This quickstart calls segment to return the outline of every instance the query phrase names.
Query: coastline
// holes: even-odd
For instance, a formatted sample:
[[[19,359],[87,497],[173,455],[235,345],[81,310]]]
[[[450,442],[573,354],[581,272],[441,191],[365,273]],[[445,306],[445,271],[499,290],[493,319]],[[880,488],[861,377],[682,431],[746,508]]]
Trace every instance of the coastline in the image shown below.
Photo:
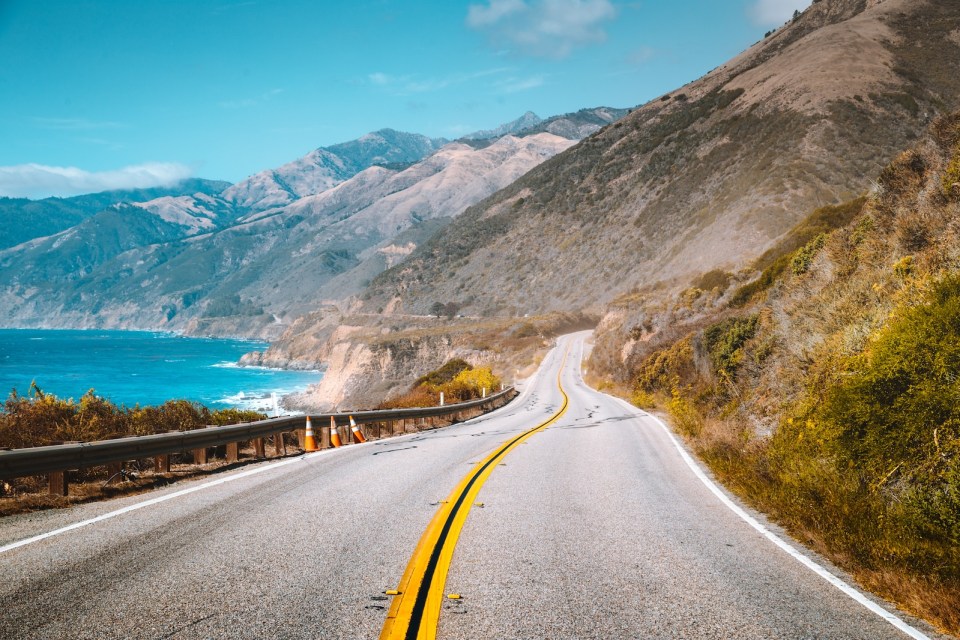
[[[92,388],[97,395],[128,406],[156,406],[172,399],[187,399],[213,408],[266,409],[271,413],[295,410],[284,401],[287,396],[304,392],[322,380],[323,368],[297,368],[252,366],[241,361],[244,355],[257,348],[264,349],[269,344],[261,340],[186,335],[172,331],[78,328],[36,328],[0,327],[0,338],[4,346],[0,360],[0,385],[26,396],[33,382],[45,392],[64,398],[78,398]]]

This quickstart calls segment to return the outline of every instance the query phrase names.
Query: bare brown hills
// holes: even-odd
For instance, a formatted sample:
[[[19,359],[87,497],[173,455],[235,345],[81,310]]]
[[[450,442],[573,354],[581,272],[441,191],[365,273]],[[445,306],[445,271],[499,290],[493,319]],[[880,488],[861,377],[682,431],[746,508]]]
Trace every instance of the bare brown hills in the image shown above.
[[[583,309],[603,314],[607,304],[630,290],[657,288],[676,292],[701,273],[717,269],[734,273],[741,271],[817,207],[840,203],[867,192],[882,167],[917,138],[937,115],[957,108],[960,91],[960,3],[941,0],[819,0],[795,19],[737,57],[690,84],[646,104],[473,207],[419,248],[408,260],[375,278],[365,295],[365,310],[393,309],[408,313],[426,313],[434,302],[456,303],[468,314],[508,316]]]

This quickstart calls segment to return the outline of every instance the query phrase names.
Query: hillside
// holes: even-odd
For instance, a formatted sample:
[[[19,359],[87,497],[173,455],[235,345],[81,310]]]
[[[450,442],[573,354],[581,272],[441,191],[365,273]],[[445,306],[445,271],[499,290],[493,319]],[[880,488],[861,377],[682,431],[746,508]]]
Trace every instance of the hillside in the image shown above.
[[[219,193],[230,186],[228,182],[197,179],[188,179],[170,187],[145,189],[111,191],[65,198],[47,198],[39,200],[0,197],[0,226],[3,230],[0,240],[0,250],[15,246],[29,240],[53,235],[76,225],[94,214],[115,204],[141,202],[162,197],[176,197],[199,193],[209,195]]]
[[[882,170],[870,194],[839,206],[816,209],[750,270],[734,278],[715,272],[702,275],[692,286],[668,299],[654,291],[640,291],[617,300],[599,326],[590,371],[626,386],[638,405],[668,411],[674,424],[727,484],[854,575],[867,587],[956,634],[960,631],[960,390],[960,236],[960,114],[939,118],[924,138]]]
[[[814,207],[848,200],[867,189],[878,172],[897,152],[916,139],[935,115],[958,106],[960,78],[955,61],[960,58],[960,4],[925,0],[823,0],[739,56],[692,83],[640,107],[471,209],[417,250],[408,260],[375,279],[366,295],[365,309],[388,308],[422,314],[435,302],[457,302],[470,314],[509,315],[581,308],[599,309],[633,288],[660,285],[670,292],[685,286],[696,274],[713,269],[735,272],[771,247]]]
[[[420,135],[384,129],[362,136],[355,140],[317,149],[303,157],[277,168],[261,172],[234,185],[223,192],[223,198],[241,209],[262,210],[289,204],[302,197],[320,193],[372,166],[416,162],[428,156],[446,143],[446,139],[433,139]]]
[[[0,251],[0,305],[9,324],[21,326],[143,328],[210,334],[276,336],[299,315],[312,311],[326,299],[356,295],[370,279],[414,250],[416,246],[469,206],[518,179],[531,168],[572,145],[573,141],[546,133],[519,138],[508,135],[479,149],[452,142],[417,163],[399,163],[411,153],[408,142],[413,139],[416,154],[430,150],[422,137],[377,132],[350,147],[354,167],[381,161],[391,168],[374,164],[331,187],[317,182],[319,190],[282,206],[260,210],[236,207],[237,193],[253,193],[254,179],[229,188],[218,195],[166,196],[141,203],[116,205],[60,233]],[[401,146],[384,148],[386,139],[401,140]],[[270,173],[275,177],[291,167]],[[267,197],[255,201],[263,207]]]
[[[529,111],[519,118],[495,129],[475,132],[462,137],[459,141],[475,147],[489,144],[507,134],[523,137],[540,133],[548,133],[572,140],[581,140],[598,131],[605,126],[619,120],[628,114],[631,110],[605,107],[585,109],[544,119]]]

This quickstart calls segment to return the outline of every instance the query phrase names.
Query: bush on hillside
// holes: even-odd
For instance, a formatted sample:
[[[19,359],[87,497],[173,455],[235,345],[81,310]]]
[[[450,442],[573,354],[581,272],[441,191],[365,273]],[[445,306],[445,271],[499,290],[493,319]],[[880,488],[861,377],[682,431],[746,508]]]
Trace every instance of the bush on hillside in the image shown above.
[[[925,535],[933,535],[936,528],[954,544],[960,545],[960,357],[960,276],[954,275],[936,283],[921,305],[897,307],[893,318],[872,341],[864,353],[850,359],[848,367],[835,386],[826,390],[824,402],[813,417],[820,426],[817,430],[840,469],[856,468],[863,481],[877,491],[884,486],[940,527],[926,527]]]
[[[417,379],[414,384],[414,388],[421,386],[436,387],[450,382],[455,378],[463,371],[473,369],[472,365],[461,359],[458,358],[450,360],[439,368],[424,375]]]
[[[21,448],[48,445],[66,441],[94,441],[126,436],[190,430],[212,425],[221,425],[260,420],[267,417],[257,412],[232,409],[211,410],[197,403],[184,400],[171,400],[162,405],[130,408],[116,405],[88,390],[79,401],[64,399],[45,393],[34,385],[32,397],[19,396],[14,389],[0,410],[0,447]]]
[[[704,344],[709,354],[714,373],[725,379],[730,379],[738,365],[743,361],[744,355],[743,347],[747,341],[754,337],[758,323],[758,315],[753,315],[748,317],[730,318],[709,326],[704,332]]]
[[[462,402],[482,397],[485,388],[487,394],[500,390],[501,382],[500,378],[492,373],[491,369],[486,367],[476,368],[460,358],[447,361],[443,366],[420,377],[407,393],[381,403],[377,409],[438,406],[440,394],[444,394],[445,403]]]

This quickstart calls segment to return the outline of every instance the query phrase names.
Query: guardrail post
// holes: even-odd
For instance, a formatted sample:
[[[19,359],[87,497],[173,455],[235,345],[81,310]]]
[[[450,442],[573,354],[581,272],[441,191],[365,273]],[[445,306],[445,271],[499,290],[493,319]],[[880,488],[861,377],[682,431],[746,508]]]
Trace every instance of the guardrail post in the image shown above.
[[[237,442],[226,443],[226,461],[229,463],[234,463],[238,461],[239,457],[239,443]]]
[[[298,441],[298,445],[300,449],[304,449],[305,439],[305,429],[296,429],[295,431]]]
[[[254,452],[256,458],[266,458],[265,449],[265,441],[263,437],[253,439]]]
[[[207,464],[208,460],[207,451],[206,447],[192,450],[193,460],[195,464]]]
[[[280,432],[273,435],[275,453],[277,456],[286,455],[285,443],[283,437],[283,432]]]
[[[107,464],[108,474],[107,484],[116,484],[120,482],[122,478],[122,474],[123,462],[116,462]]]
[[[330,448],[330,426],[318,426],[319,440],[319,448],[322,449]]]
[[[68,470],[51,472],[48,476],[48,491],[50,495],[55,495],[65,497],[68,495],[68,490],[69,486],[68,479]]]
[[[170,454],[164,454],[154,457],[154,471],[158,473],[170,473]]]

